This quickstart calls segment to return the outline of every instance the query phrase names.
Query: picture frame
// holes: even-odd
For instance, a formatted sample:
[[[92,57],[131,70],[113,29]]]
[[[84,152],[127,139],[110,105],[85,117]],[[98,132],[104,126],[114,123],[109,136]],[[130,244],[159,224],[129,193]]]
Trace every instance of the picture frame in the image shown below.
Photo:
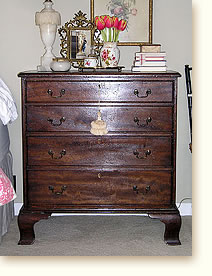
[[[83,65],[84,61],[84,57],[88,56],[93,42],[93,33],[94,25],[92,21],[87,19],[87,15],[80,10],[79,12],[75,13],[74,18],[68,22],[58,30],[61,42],[60,44],[61,48],[60,53],[62,57],[68,59],[71,63],[73,67],[77,68]]]
[[[91,20],[93,23],[96,16],[105,15],[107,14],[111,16],[116,16],[120,19],[122,18],[128,21],[128,25],[124,32],[120,33],[118,45],[129,46],[134,46],[147,45],[152,44],[152,32],[153,10],[153,0],[90,0]],[[94,45],[95,43],[95,37],[94,39]]]

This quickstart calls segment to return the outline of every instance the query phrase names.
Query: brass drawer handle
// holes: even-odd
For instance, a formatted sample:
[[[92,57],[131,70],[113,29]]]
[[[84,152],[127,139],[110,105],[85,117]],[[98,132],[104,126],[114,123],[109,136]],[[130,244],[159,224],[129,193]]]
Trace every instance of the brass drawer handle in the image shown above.
[[[54,155],[55,153],[51,150],[48,151],[48,153],[51,157],[52,159],[56,159],[56,160],[64,158],[62,157],[66,155],[66,150],[64,149],[60,152],[60,156],[56,157],[54,157]]]
[[[137,185],[133,186],[133,191],[136,192],[137,195],[139,191],[137,186],[135,186]]]
[[[152,94],[151,88],[150,90],[149,88],[146,92],[146,95],[145,96],[141,96],[139,95],[140,91],[139,93],[138,89],[135,89],[134,91],[134,95],[135,95],[139,98],[146,98],[151,94]]]
[[[152,119],[153,118],[149,117],[146,119],[146,123],[144,124],[140,124],[140,121],[138,117],[136,117],[135,116],[134,121],[137,125],[141,127],[145,127],[149,125],[149,123],[153,122],[152,121]]]
[[[148,185],[145,189],[146,193],[148,193],[151,189],[150,185],[149,187]]]
[[[61,89],[60,94],[59,96],[53,96],[53,91],[50,89],[48,89],[47,92],[47,94],[53,98],[56,98],[54,99],[59,98],[61,98],[64,94],[65,96],[65,91],[66,93],[65,89]]]
[[[51,192],[52,190],[52,193],[58,196],[62,195],[63,193],[67,188],[67,186],[65,186],[65,185],[61,187],[61,192],[55,192],[54,190],[54,186],[49,185],[51,186],[48,187]]]
[[[64,121],[65,123],[66,119],[67,118],[63,117],[59,120],[59,123],[54,123],[55,120],[53,119],[48,118],[47,121],[53,126],[61,126]]]
[[[147,150],[144,155],[145,156],[138,156],[141,154],[137,151],[139,150],[136,150],[132,153],[137,157],[135,158],[142,159],[146,159],[150,154],[151,156],[151,150]]]
[[[136,192],[137,195],[139,192],[139,190],[137,186],[135,186],[137,185],[133,186],[133,191]],[[148,185],[145,189],[146,193],[148,193],[151,189],[150,185],[149,187]]]

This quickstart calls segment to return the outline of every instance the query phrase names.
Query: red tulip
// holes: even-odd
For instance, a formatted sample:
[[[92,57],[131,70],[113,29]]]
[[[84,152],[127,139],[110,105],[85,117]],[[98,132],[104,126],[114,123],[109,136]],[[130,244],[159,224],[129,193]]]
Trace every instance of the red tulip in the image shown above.
[[[112,17],[108,15],[103,15],[99,16],[96,16],[95,19],[95,25],[97,28],[101,33],[103,41],[116,42],[118,41],[118,39],[120,31],[124,31],[127,25],[127,21],[123,19],[119,20],[117,16],[114,16]]]
[[[106,20],[105,25],[107,28],[112,28],[114,23],[113,24],[113,20],[112,17],[108,17]]]
[[[119,21],[119,19],[117,17],[113,16],[112,19],[113,20],[113,24],[114,28],[118,29]]]
[[[124,31],[127,25],[127,24],[126,20],[122,19],[119,21],[118,30],[123,31]]]
[[[100,17],[96,17],[95,20],[95,24],[98,30],[100,30],[100,31],[104,29],[105,28],[105,24],[104,20]]]
[[[99,20],[99,16],[96,16],[94,20],[96,26],[96,21]]]
[[[104,20],[105,24],[107,20],[107,19],[111,16],[107,15],[103,15],[99,17]]]

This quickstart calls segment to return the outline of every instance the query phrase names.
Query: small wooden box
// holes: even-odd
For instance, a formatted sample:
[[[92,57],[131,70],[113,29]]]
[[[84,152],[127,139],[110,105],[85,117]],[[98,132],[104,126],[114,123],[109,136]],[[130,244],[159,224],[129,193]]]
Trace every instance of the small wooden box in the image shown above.
[[[159,44],[154,44],[150,45],[141,45],[140,48],[140,52],[146,53],[147,52],[157,53],[161,52],[161,45]]]

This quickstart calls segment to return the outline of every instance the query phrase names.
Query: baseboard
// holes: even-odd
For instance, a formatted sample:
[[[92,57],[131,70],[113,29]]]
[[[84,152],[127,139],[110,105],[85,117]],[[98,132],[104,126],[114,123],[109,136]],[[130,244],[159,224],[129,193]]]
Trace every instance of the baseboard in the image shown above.
[[[180,206],[179,210],[182,217],[183,216],[192,216],[192,203],[182,203]],[[17,216],[23,204],[21,203],[17,203],[13,204],[15,205],[15,216]],[[91,214],[76,214],[64,213],[62,214],[55,213],[51,214],[54,216],[71,215],[91,215]],[[96,215],[104,215],[102,214],[95,214]],[[179,206],[179,203],[175,204],[178,206]],[[105,215],[111,215],[109,214],[104,214]],[[116,214],[119,215],[121,214]],[[93,215],[94,215],[93,213],[92,216]]]
[[[14,211],[16,217],[18,215],[21,208],[23,204],[24,203],[14,203],[14,208],[15,210]]]

